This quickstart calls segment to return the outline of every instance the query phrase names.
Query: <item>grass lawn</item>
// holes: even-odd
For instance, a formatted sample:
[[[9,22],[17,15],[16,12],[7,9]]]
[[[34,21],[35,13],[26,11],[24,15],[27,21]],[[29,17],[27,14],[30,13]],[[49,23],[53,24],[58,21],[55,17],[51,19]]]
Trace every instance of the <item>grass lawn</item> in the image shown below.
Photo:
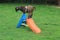
[[[36,8],[34,12],[33,18],[38,27],[41,29],[41,33],[40,34],[36,34],[31,31],[29,27],[23,27],[23,26],[20,28],[16,28],[18,22],[22,14],[22,12],[16,12],[15,9],[16,6],[23,5],[21,4],[0,4],[0,40],[60,40],[60,9],[58,8],[57,8],[50,6],[42,5],[38,5],[34,4],[33,6],[37,7]],[[29,5],[27,4],[22,4],[25,5]]]

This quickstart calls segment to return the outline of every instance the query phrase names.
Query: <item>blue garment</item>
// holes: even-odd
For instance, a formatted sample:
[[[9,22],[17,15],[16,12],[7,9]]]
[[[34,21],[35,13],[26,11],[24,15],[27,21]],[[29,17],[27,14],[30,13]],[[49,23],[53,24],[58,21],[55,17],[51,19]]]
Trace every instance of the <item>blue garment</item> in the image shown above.
[[[22,16],[19,21],[17,25],[17,28],[20,28],[22,24],[23,21],[26,21],[26,14],[24,13],[23,12]]]

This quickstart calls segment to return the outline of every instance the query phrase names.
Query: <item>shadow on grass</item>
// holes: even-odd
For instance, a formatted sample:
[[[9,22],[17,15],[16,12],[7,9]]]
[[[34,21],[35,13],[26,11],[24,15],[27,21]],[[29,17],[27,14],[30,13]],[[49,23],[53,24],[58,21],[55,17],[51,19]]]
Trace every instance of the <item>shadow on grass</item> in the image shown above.
[[[31,31],[32,31],[29,27],[23,26],[19,27],[24,30]]]
[[[59,24],[54,23],[50,24],[52,23],[46,23],[43,25],[52,25],[59,26]]]

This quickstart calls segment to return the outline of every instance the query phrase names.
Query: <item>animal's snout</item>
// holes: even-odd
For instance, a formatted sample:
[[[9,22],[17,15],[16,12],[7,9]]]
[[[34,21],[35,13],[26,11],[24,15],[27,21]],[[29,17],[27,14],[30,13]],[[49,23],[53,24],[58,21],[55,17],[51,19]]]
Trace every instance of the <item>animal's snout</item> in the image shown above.
[[[19,9],[17,6],[15,9],[16,13]]]

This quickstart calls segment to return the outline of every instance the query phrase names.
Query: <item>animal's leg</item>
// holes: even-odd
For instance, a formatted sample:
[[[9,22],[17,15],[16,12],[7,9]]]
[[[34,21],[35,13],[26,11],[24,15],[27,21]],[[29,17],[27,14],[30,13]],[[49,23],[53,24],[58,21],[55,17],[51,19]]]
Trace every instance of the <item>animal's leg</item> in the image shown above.
[[[28,16],[28,18],[32,18],[33,14],[31,13],[29,13]]]

